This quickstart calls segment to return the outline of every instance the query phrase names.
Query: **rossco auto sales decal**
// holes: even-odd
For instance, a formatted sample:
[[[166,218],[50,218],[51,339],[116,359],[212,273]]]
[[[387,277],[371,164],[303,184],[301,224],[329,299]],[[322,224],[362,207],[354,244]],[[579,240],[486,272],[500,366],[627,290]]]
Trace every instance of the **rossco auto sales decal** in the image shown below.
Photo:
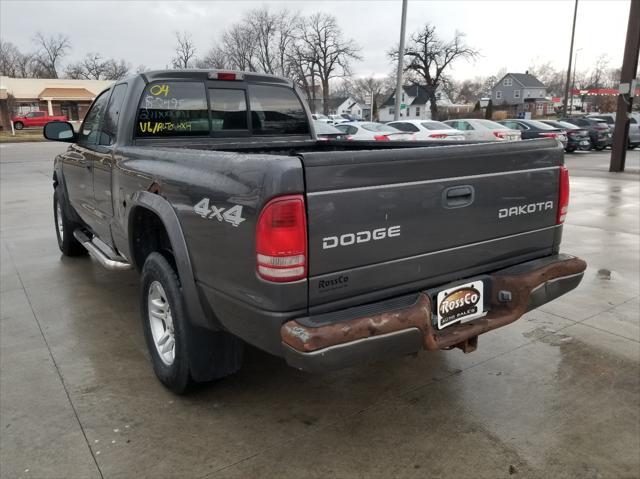
[[[439,329],[460,321],[473,319],[483,315],[483,285],[482,281],[476,281],[455,287],[450,290],[446,290],[438,292],[437,308]]]

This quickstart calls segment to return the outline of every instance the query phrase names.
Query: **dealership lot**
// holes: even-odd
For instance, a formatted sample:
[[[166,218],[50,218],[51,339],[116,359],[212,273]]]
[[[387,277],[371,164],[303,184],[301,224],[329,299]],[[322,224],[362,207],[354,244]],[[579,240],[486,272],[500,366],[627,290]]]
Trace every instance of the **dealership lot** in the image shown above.
[[[461,351],[430,353],[314,376],[291,369],[281,360],[250,348],[240,374],[182,398],[173,395],[160,385],[150,367],[140,325],[135,272],[107,272],[89,258],[62,258],[56,244],[51,209],[51,168],[53,155],[66,146],[48,143],[0,144],[1,242],[0,399],[0,465],[2,477],[300,477],[302,470],[307,477],[636,477],[640,468],[640,379],[637,372],[640,364],[640,152],[628,152],[626,174],[607,174],[610,152],[580,152],[565,156],[571,176],[571,207],[564,233],[563,250],[584,258],[590,264],[580,288],[532,313],[512,325],[480,337],[478,351],[465,356]]]

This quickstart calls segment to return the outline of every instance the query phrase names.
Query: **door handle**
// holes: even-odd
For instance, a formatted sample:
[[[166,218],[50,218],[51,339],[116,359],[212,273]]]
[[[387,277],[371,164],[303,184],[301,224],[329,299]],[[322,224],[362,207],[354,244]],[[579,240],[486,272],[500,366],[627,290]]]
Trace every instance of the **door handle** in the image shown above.
[[[449,187],[443,191],[443,206],[446,208],[458,208],[470,205],[475,200],[475,191],[473,187],[468,185]]]

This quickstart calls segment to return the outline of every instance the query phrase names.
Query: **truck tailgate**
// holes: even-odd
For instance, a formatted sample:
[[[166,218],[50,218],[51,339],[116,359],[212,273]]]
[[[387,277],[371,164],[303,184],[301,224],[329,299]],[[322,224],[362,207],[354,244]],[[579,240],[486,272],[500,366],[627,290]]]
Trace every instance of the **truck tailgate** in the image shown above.
[[[485,272],[536,257],[552,254],[558,247],[561,229],[556,223],[560,165],[564,162],[562,150],[554,140],[533,140],[509,143],[381,150],[345,151],[299,154],[304,165],[307,196],[309,249],[309,306],[319,312],[331,304],[342,307],[400,294]]]

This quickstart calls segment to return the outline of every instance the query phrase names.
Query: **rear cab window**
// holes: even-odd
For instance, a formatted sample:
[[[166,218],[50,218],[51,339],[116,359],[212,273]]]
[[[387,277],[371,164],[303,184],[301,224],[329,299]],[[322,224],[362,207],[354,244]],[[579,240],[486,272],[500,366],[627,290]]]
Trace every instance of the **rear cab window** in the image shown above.
[[[188,81],[158,81],[146,85],[139,104],[135,126],[135,134],[136,138],[193,137],[238,137],[247,136],[310,135],[310,129],[306,112],[299,98],[291,87],[273,85],[237,83],[228,83],[217,85],[204,82]]]
[[[136,137],[172,137],[195,136],[209,136],[210,129],[208,108],[204,83],[187,81],[181,82],[175,81],[171,82],[158,82],[147,85],[141,99],[136,122]]]

